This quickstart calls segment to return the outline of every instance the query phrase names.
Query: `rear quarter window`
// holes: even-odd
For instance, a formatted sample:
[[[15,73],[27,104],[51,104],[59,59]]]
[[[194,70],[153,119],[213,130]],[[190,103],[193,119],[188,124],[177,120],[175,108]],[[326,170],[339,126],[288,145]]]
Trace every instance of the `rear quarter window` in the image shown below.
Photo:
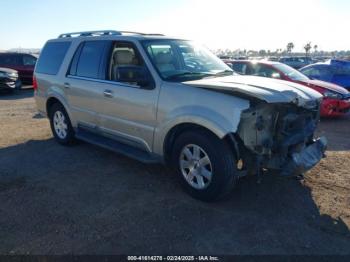
[[[38,73],[53,75],[57,74],[60,68],[66,54],[70,46],[71,42],[50,42],[46,44],[41,53],[35,70]]]

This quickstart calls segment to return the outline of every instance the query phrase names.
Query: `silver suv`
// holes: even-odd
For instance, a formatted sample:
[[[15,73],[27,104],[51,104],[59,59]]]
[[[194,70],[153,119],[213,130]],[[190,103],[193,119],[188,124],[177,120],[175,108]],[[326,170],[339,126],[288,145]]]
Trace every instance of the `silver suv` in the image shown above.
[[[302,174],[317,164],[323,156],[326,145],[326,139],[314,139],[314,134],[319,118],[320,94],[304,86],[284,81],[248,76],[239,76],[207,49],[191,41],[171,38],[157,34],[153,35],[129,32],[110,31],[64,33],[56,39],[48,41],[42,51],[35,70],[34,80],[35,98],[39,111],[49,117],[53,135],[60,144],[67,145],[78,139],[92,143],[147,163],[161,162],[170,165],[176,172],[186,191],[196,198],[207,201],[216,199],[228,193],[240,177],[250,174],[259,174],[267,170],[276,171],[285,176]]]

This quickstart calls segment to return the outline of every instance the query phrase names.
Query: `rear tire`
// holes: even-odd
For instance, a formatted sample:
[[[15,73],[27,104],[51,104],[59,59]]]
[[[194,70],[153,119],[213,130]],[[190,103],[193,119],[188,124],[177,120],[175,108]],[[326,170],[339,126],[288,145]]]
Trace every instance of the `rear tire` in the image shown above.
[[[49,116],[51,129],[56,141],[61,144],[64,145],[71,145],[75,140],[75,133],[68,115],[65,109],[62,104],[58,103],[55,103],[50,107],[49,112]]]
[[[195,198],[204,201],[213,201],[223,197],[230,193],[238,179],[237,175],[237,161],[234,153],[227,143],[209,132],[203,130],[199,130],[195,132],[186,132],[180,135],[176,140],[174,144],[171,160],[172,164],[185,191]]]

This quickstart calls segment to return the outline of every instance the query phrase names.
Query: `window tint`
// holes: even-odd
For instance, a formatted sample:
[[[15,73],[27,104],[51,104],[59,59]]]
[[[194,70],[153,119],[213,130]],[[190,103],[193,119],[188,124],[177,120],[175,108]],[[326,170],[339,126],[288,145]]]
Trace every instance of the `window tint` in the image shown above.
[[[24,66],[35,66],[37,59],[34,57],[29,55],[26,55],[22,56],[22,62]]]
[[[59,70],[65,56],[70,46],[70,42],[51,42],[46,44],[42,51],[37,64],[36,68],[36,72],[40,73],[53,75],[57,74]]]
[[[76,75],[78,76],[92,78],[97,78],[95,79],[101,78],[99,73],[101,61],[102,60],[106,45],[106,41],[92,41],[90,42],[85,42],[82,48],[76,70]]]
[[[0,55],[0,64],[2,65],[6,65],[11,66],[18,65],[18,62],[17,55],[3,54],[4,55]]]

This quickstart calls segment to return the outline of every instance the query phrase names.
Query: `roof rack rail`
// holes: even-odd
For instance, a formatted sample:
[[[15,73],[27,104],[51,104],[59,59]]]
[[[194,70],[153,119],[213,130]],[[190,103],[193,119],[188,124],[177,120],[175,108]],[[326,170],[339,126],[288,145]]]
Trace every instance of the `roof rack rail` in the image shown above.
[[[145,33],[130,31],[118,31],[123,34],[123,33],[128,34],[134,34],[148,36],[153,36],[151,35],[158,36],[164,36],[164,34],[156,33]]]
[[[57,37],[60,38],[80,37],[95,36],[106,36],[113,35],[132,34],[142,35],[146,36],[149,35],[160,36],[164,36],[163,34],[153,33],[152,34],[144,33],[129,31],[123,31],[107,30],[104,30],[100,31],[90,31],[78,32],[74,32],[61,34]]]
[[[59,38],[67,38],[71,37],[88,36],[99,36],[116,35],[121,35],[121,32],[120,32],[113,30],[104,30],[100,31],[92,31],[76,32],[66,33],[59,35],[58,39]]]

